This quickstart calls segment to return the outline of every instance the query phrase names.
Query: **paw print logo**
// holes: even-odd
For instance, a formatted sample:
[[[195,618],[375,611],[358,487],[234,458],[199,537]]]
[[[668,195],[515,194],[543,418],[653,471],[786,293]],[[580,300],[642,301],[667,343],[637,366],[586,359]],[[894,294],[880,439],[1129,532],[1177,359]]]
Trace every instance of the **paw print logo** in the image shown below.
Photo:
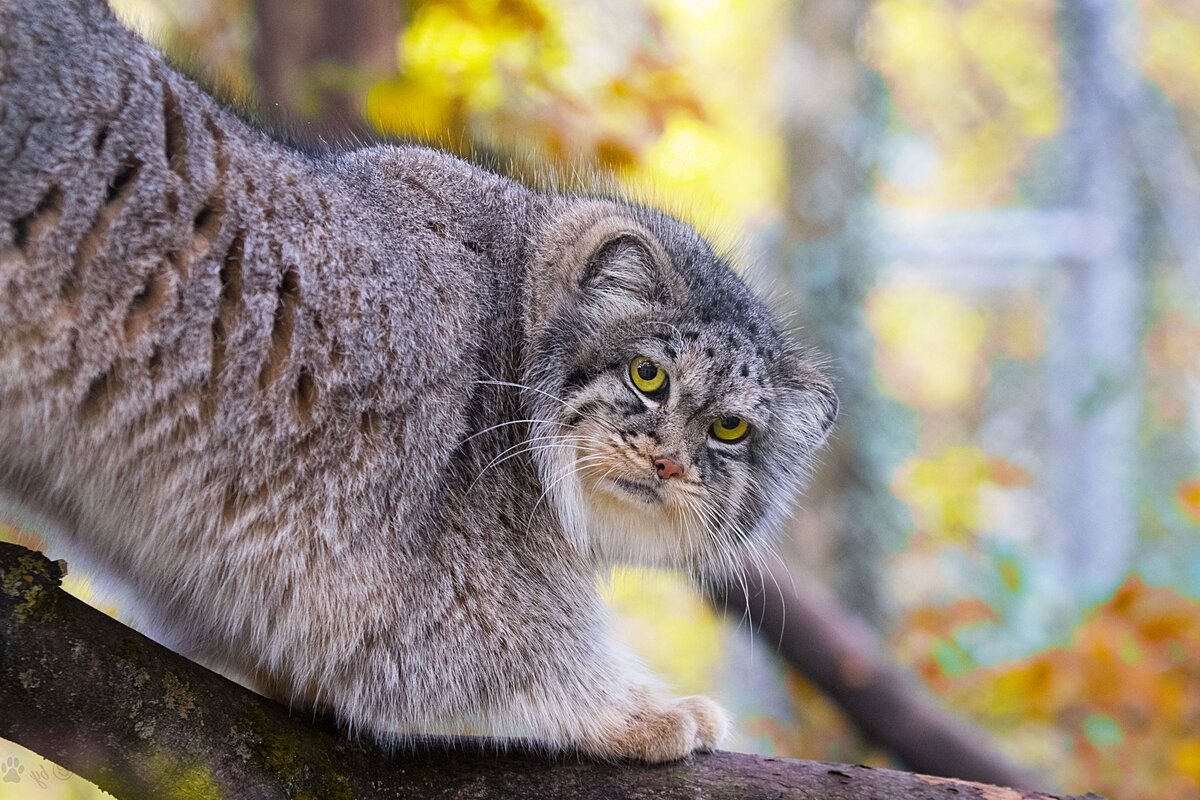
[[[19,783],[21,779],[21,775],[24,771],[24,767],[16,757],[9,756],[4,762],[0,763],[0,774],[3,782],[8,782]]]

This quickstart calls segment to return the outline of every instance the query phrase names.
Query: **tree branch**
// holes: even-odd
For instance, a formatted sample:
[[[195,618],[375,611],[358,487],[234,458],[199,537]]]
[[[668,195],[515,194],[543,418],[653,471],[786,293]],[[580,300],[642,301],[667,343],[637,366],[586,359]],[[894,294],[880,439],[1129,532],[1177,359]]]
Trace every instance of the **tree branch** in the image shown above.
[[[894,771],[719,752],[664,767],[594,763],[574,757],[552,758],[489,739],[425,739],[401,753],[387,755],[368,742],[343,738],[327,723],[310,721],[166,649],[67,594],[60,587],[61,565],[20,546],[0,543],[0,736],[24,745],[83,776],[122,800],[174,798],[426,798],[671,798],[841,800],[876,797],[898,800],[950,796],[960,800],[1050,800],[1049,796]]]

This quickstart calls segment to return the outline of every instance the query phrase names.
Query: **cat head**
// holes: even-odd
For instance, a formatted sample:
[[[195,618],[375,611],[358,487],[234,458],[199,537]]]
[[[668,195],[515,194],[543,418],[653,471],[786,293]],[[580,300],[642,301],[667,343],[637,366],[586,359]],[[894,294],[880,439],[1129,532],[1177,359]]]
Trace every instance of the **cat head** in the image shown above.
[[[548,497],[574,542],[604,561],[710,570],[731,566],[731,559],[775,528],[787,512],[837,414],[837,396],[810,356],[784,334],[771,311],[691,228],[666,215],[636,206],[597,200],[575,200],[553,218],[539,242],[528,289],[528,343],[524,377],[537,421],[530,435],[557,446],[532,450]]]

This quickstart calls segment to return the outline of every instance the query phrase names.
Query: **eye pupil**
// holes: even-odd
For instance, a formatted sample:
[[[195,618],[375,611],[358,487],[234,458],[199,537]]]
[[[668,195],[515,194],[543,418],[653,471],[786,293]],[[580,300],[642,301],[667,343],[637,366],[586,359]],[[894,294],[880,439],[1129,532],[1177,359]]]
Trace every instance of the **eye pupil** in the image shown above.
[[[644,380],[649,381],[653,380],[657,375],[659,371],[659,367],[654,363],[650,361],[644,361],[637,366],[638,376]]]
[[[738,416],[726,416],[721,418],[721,425],[728,429],[734,429],[740,424],[741,420]]]

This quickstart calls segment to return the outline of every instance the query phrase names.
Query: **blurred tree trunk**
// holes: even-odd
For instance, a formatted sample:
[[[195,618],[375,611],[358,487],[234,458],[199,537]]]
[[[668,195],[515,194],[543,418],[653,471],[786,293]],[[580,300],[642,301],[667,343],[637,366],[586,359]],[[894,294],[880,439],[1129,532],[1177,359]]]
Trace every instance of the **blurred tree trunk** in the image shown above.
[[[786,126],[790,164],[785,230],[779,259],[804,335],[831,357],[842,409],[835,435],[796,526],[802,564],[815,561],[836,577],[833,588],[846,604],[879,628],[887,623],[887,606],[881,595],[879,569],[888,549],[898,541],[904,524],[903,510],[888,488],[896,431],[903,428],[903,420],[874,388],[873,348],[865,317],[865,302],[875,277],[869,248],[874,132],[881,124],[882,92],[856,47],[869,3],[859,0],[828,0],[796,3],[788,56],[796,74],[821,78],[789,86]],[[813,542],[829,550],[812,553]]]
[[[1050,445],[1058,464],[1047,483],[1058,513],[1057,556],[1062,574],[1074,588],[1074,603],[1091,603],[1110,596],[1133,566],[1138,534],[1137,487],[1142,478],[1138,444],[1142,388],[1140,332],[1143,326],[1144,280],[1138,254],[1143,210],[1122,104],[1123,96],[1138,84],[1119,36],[1131,26],[1123,4],[1094,0],[1061,2],[1058,26],[1064,45],[1063,82],[1071,93],[1070,126],[1065,135],[1074,145],[1074,204],[1086,222],[1088,236],[1079,253],[1064,264],[1065,285],[1053,304],[1046,364]]]
[[[264,109],[271,118],[308,122],[306,133],[327,139],[343,140],[370,130],[365,114],[365,94],[371,80],[396,72],[398,39],[403,24],[400,0],[254,0],[255,37],[252,52],[252,64]]]

